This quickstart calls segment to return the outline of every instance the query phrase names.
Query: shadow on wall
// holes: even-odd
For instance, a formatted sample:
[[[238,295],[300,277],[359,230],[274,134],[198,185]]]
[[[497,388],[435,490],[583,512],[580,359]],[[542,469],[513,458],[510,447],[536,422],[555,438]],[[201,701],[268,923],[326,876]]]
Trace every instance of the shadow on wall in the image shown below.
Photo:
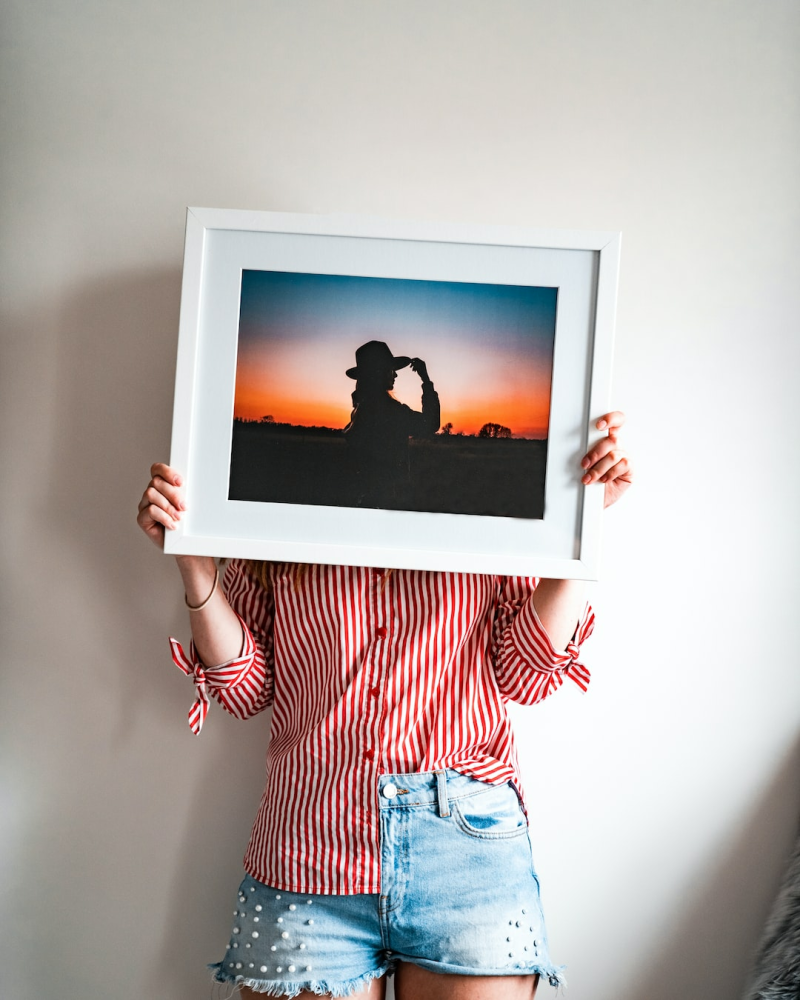
[[[741,997],[749,979],[761,933],[779,888],[798,825],[798,775],[800,771],[800,745],[799,741],[787,756],[760,800],[756,802],[729,849],[697,882],[676,927],[665,934],[663,946],[644,970],[631,976],[626,988],[620,991],[618,1000],[672,1000],[676,997],[694,998],[709,997],[736,1000]],[[714,790],[709,789],[709,810],[714,808]]]

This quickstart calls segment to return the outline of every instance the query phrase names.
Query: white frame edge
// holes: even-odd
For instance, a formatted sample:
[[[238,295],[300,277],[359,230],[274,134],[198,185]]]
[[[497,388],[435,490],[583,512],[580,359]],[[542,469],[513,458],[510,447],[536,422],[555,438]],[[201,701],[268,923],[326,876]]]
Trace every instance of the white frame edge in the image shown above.
[[[616,232],[600,250],[599,255],[591,371],[592,377],[588,416],[585,429],[584,450],[588,449],[590,435],[595,432],[594,422],[608,410],[610,398],[615,324],[621,242],[621,234]],[[581,555],[577,561],[580,567],[580,578],[594,580],[598,578],[602,546],[601,520],[599,514],[603,508],[603,489],[584,490],[581,526]]]

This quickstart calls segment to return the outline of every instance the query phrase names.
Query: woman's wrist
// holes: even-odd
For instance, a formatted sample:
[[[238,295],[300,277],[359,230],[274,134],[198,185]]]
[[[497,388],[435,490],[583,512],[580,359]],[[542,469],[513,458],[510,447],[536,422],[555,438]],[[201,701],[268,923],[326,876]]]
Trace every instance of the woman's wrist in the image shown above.
[[[177,561],[184,585],[186,602],[195,610],[189,614],[189,618],[194,644],[201,662],[209,668],[226,663],[241,653],[243,639],[242,623],[229,604],[221,586],[214,586],[218,567],[212,557],[178,556]]]
[[[189,601],[188,596],[185,595],[185,603],[189,611],[194,613],[202,611],[211,601],[217,589],[219,581],[219,570],[216,566],[212,585],[207,597],[199,604],[194,604]]]
[[[217,573],[216,563],[212,557],[194,556],[177,556],[176,560],[184,586],[186,603],[191,606],[198,606],[204,603],[211,593]]]

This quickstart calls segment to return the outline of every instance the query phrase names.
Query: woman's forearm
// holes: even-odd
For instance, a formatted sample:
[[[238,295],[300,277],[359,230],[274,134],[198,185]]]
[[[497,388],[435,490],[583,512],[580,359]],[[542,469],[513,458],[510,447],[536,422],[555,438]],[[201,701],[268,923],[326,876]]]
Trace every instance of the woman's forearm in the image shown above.
[[[531,598],[538,617],[557,652],[564,651],[573,637],[585,606],[585,585],[584,581],[553,579],[541,579]]]
[[[188,556],[175,556],[184,584],[187,604],[201,609],[189,613],[195,647],[203,664],[210,667],[225,663],[237,657],[241,652],[244,638],[240,621],[228,603],[221,588],[215,585],[216,566],[212,557]],[[155,545],[163,550],[165,531],[176,529],[186,509],[183,476],[175,469],[163,463],[154,463],[151,467],[151,479],[138,505],[137,523]]]
[[[243,642],[241,623],[229,604],[219,585],[213,595],[201,610],[189,612],[193,640],[201,661],[209,668],[230,661],[240,654]],[[201,605],[209,595],[214,585],[216,567],[213,559],[209,557],[187,556],[177,556],[176,561],[183,580],[187,603],[193,606]]]

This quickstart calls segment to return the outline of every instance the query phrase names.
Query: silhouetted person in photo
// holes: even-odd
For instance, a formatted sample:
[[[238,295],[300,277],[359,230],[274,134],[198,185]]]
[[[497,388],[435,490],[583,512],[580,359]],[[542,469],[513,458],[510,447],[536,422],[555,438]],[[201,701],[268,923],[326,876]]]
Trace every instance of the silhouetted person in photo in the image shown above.
[[[352,394],[353,408],[350,421],[344,431],[356,488],[356,502],[358,506],[400,509],[408,507],[411,501],[411,484],[409,460],[409,437],[432,437],[440,426],[440,407],[438,395],[428,375],[425,362],[418,358],[395,357],[385,342],[371,341],[356,349],[356,366],[347,370],[347,376],[356,380],[356,388]],[[409,366],[420,376],[422,384],[421,412],[412,409],[391,395],[397,371]]]

